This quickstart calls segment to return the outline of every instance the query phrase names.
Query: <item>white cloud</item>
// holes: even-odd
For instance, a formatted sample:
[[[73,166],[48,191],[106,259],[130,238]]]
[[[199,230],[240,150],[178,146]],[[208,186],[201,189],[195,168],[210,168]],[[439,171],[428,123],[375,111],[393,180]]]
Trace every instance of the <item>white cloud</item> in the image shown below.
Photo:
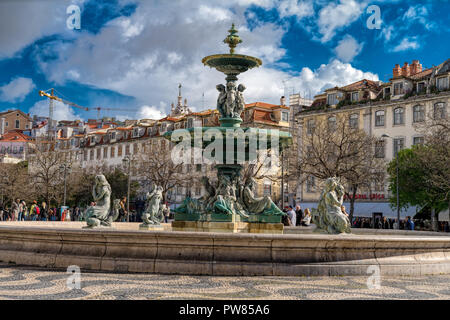
[[[31,91],[36,88],[36,87],[32,79],[28,78],[21,77],[17,77],[7,84],[1,87],[0,88],[0,100],[11,102],[22,102]]]
[[[72,108],[66,104],[59,101],[54,101],[54,108],[53,119],[58,121],[65,120],[84,119],[80,115],[76,114]],[[44,100],[37,101],[29,110],[30,115],[46,116],[50,115],[49,114],[49,103],[48,99]]]
[[[341,60],[344,62],[351,62],[354,58],[356,56],[360,53],[363,47],[363,44],[358,43],[352,36],[348,35],[347,35],[340,41],[339,41],[338,45],[335,49],[336,56]]]
[[[281,18],[292,16],[295,16],[299,20],[303,19],[302,18],[314,15],[314,9],[312,1],[292,0],[287,0],[285,1],[281,1],[278,7],[278,10]]]
[[[8,58],[13,56],[19,51],[31,43],[45,36],[56,34],[64,34],[67,36],[74,36],[73,32],[67,28],[66,23],[68,16],[65,11],[70,4],[77,4],[82,8],[84,0],[79,0],[75,1],[69,0],[61,0],[59,1],[0,1],[0,58]]]
[[[421,24],[428,30],[432,29],[435,26],[433,22],[429,22],[428,20],[429,14],[428,10],[425,6],[421,6],[417,5],[418,6],[411,6],[404,14],[402,19],[410,26],[413,22],[417,22]]]
[[[414,50],[419,48],[420,46],[416,39],[418,39],[415,37],[411,37],[409,38],[405,38],[396,46],[392,49],[393,52],[397,52],[404,51],[412,49]]]
[[[319,31],[322,35],[321,41],[324,43],[330,41],[335,35],[337,30],[342,28],[348,26],[358,19],[363,11],[366,5],[366,1],[345,0],[341,0],[339,4],[331,3],[325,7],[320,10],[318,23]]]
[[[245,11],[248,5],[252,4],[274,8],[274,1],[231,0],[227,3],[219,0],[209,0],[207,9],[200,7],[206,3],[200,0],[168,2],[141,1],[135,12],[124,22],[124,18],[118,18],[110,22],[96,34],[81,33],[75,42],[51,47],[58,59],[49,63],[42,63],[41,54],[47,54],[47,48],[41,48],[44,52],[37,51],[36,60],[41,62],[40,66],[50,81],[62,84],[66,81],[75,79],[84,84],[115,91],[121,94],[136,98],[138,106],[142,106],[137,116],[155,118],[170,112],[170,102],[176,102],[178,82],[183,84],[183,97],[188,98],[188,104],[195,112],[202,109],[204,96],[204,108],[215,108],[217,97],[216,84],[225,82],[223,74],[202,65],[201,60],[206,55],[229,52],[223,41],[232,22],[235,23],[244,42],[237,47],[237,53],[246,54],[259,57],[263,60],[263,67],[241,74],[239,82],[245,83],[248,88],[245,92],[247,102],[264,101],[271,103],[279,103],[279,98],[284,94],[283,80],[291,77],[300,92],[311,90],[312,94],[319,92],[326,86],[343,85],[365,78],[377,78],[376,75],[358,70],[347,64],[334,60],[316,70],[305,68],[300,72],[288,73],[274,68],[284,56],[286,51],[282,46],[282,39],[286,31],[285,27],[270,23],[260,23],[250,31],[246,24]],[[222,19],[205,19],[205,10]]]
[[[142,106],[139,111],[137,115],[138,119],[160,119],[165,117],[165,115],[159,110],[156,107],[152,106]]]

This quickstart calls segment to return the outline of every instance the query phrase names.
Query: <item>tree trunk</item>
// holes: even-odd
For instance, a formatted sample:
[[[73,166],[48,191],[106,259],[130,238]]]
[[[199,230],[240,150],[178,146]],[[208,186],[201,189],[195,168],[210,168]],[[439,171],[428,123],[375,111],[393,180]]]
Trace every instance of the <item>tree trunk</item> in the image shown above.
[[[349,218],[351,225],[352,223],[354,212],[354,207],[357,190],[357,187],[353,187],[352,190],[353,188],[352,196],[350,198],[350,209]]]
[[[433,208],[431,208],[431,222],[432,230],[436,232],[438,232],[438,212]]]

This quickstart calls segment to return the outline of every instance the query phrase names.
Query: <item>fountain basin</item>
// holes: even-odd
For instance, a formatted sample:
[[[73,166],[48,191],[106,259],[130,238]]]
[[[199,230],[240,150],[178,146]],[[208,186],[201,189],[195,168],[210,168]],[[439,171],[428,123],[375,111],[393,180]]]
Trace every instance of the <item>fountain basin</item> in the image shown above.
[[[106,229],[82,230],[68,227],[63,223],[59,226],[46,227],[28,224],[21,227],[21,222],[0,225],[0,261],[7,263],[54,268],[66,268],[71,265],[78,265],[82,270],[195,275],[250,276],[319,276],[368,275],[368,267],[379,266],[381,275],[403,275],[408,276],[432,274],[450,274],[450,237],[422,235],[419,231],[406,234],[393,232],[385,235],[366,235],[270,234],[224,233],[157,231],[138,231],[138,223],[135,230],[116,230]]]

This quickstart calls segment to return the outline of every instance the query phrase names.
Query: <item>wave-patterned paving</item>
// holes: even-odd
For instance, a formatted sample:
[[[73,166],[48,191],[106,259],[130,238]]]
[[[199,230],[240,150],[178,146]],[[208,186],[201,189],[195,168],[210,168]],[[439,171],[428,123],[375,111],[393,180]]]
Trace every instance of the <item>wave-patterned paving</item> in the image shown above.
[[[81,289],[70,290],[67,286],[66,282],[69,275],[64,270],[60,270],[0,264],[0,299],[11,299],[34,300],[46,299],[50,300],[75,299],[120,300],[147,299],[237,299],[241,300],[274,299],[297,299],[301,300],[320,299],[450,299],[450,275],[443,275],[412,277],[381,277],[381,289],[370,289],[367,285],[367,277],[224,277],[141,274],[89,272],[81,272]]]

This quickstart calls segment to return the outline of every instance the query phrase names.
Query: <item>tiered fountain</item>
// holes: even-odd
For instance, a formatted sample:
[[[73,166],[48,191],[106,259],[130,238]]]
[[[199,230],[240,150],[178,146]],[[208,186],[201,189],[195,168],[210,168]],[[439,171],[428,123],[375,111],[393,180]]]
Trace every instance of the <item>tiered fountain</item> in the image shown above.
[[[283,227],[281,220],[283,213],[272,201],[270,197],[256,198],[254,194],[255,182],[252,178],[243,179],[242,174],[243,164],[257,159],[257,152],[266,151],[280,152],[292,143],[292,138],[289,133],[277,130],[250,128],[241,128],[242,117],[245,105],[243,93],[246,87],[242,84],[237,85],[238,75],[251,69],[261,66],[262,60],[250,56],[235,54],[235,47],[242,42],[233,24],[224,42],[230,46],[230,54],[218,54],[205,57],[202,61],[205,65],[212,67],[226,75],[226,85],[220,84],[216,86],[219,93],[217,108],[220,114],[220,127],[189,128],[189,135],[192,147],[198,146],[202,147],[203,159],[216,163],[218,183],[213,184],[205,176],[203,180],[207,194],[201,199],[186,198],[183,204],[175,210],[175,220],[171,227],[175,231],[212,231],[235,232],[277,233],[282,233]],[[165,133],[165,138],[177,144],[185,141],[177,138],[181,135],[180,130]],[[220,149],[206,155],[207,147],[220,140]],[[215,141],[211,137],[211,131],[215,136]]]

